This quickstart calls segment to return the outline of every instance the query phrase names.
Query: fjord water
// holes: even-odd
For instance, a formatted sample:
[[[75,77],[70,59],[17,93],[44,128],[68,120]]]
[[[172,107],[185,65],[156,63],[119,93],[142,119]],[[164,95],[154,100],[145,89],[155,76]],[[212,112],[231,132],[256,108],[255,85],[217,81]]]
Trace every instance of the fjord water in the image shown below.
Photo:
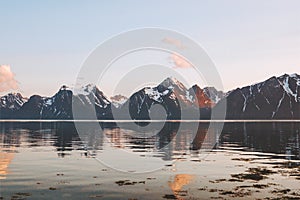
[[[139,124],[141,128],[132,128],[137,126],[130,123],[121,123],[121,128],[111,124],[101,124],[101,130],[92,128],[95,123],[81,123],[89,138],[84,138],[77,131],[73,123],[69,122],[53,122],[49,123],[31,122],[21,123],[0,123],[0,197],[6,199],[156,199],[205,199],[216,198],[223,199],[232,198],[243,199],[268,197],[273,198],[300,198],[299,184],[300,176],[300,156],[299,137],[300,123],[292,122],[281,123],[275,122],[235,122],[225,123],[223,129],[217,122],[211,123],[179,122],[157,123],[150,129],[143,128],[146,124]],[[125,155],[135,155],[146,159],[142,162],[135,162]],[[130,171],[123,165],[122,160],[127,160]],[[160,167],[152,168],[152,162],[158,163]],[[104,161],[100,159],[108,156],[110,159]],[[121,154],[116,154],[114,150],[118,150]],[[138,171],[145,168],[148,171]]]

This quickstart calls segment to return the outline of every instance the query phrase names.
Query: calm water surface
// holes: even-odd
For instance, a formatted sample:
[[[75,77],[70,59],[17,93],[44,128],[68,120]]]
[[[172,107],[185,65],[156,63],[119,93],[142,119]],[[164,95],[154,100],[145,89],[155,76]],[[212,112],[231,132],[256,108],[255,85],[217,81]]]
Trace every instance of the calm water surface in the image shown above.
[[[72,123],[0,123],[0,199],[229,199],[296,198],[300,198],[300,160],[299,137],[300,123],[225,123],[224,128],[218,123],[211,125],[207,123],[155,123],[149,128],[144,124],[140,124],[122,123],[121,127],[115,127],[110,124],[101,124],[104,129],[94,123],[81,123],[77,130]]]

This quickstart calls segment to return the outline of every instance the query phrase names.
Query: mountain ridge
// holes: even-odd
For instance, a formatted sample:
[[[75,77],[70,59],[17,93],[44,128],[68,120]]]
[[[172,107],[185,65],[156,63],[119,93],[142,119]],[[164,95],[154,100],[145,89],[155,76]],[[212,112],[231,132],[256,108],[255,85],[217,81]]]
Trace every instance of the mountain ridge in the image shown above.
[[[64,85],[51,97],[44,97],[37,95],[33,95],[29,98],[25,98],[19,93],[10,93],[0,97],[0,119],[73,119],[72,106],[75,106],[84,113],[95,110],[97,119],[194,119],[210,119],[211,112],[221,106],[227,105],[226,110],[226,119],[300,119],[300,76],[295,73],[293,74],[284,74],[277,77],[273,76],[264,81],[232,90],[226,93],[217,90],[213,87],[208,87],[200,88],[197,84],[188,89],[179,81],[176,78],[168,77],[155,87],[145,87],[136,92],[129,97],[119,95],[109,98],[95,85],[89,84],[74,91]],[[79,116],[83,119],[91,119],[83,114]]]
[[[227,106],[226,115],[226,119],[300,119],[300,75],[293,73],[295,74],[284,74],[277,77],[273,76],[266,80],[261,82],[233,90],[228,93],[226,97]]]

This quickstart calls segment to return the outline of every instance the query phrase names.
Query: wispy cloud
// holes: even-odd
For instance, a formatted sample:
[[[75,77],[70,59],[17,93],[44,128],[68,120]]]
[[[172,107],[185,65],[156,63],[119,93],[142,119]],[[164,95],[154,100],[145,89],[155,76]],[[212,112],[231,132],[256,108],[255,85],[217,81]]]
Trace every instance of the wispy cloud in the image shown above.
[[[18,83],[15,79],[15,75],[11,70],[10,66],[8,65],[0,65],[0,92],[4,92],[10,90],[14,90],[18,89]]]
[[[173,68],[189,68],[193,66],[185,59],[185,58],[178,54],[174,53],[170,55],[170,57],[172,64],[174,64]],[[186,48],[180,40],[173,38],[169,37],[165,37],[162,41],[165,43],[170,44],[175,46],[179,49],[184,49]]]
[[[173,65],[174,64],[173,68],[189,68],[193,66],[183,57],[177,54],[173,53],[170,57],[172,61]]]
[[[186,48],[182,43],[180,40],[168,37],[167,37],[162,40],[162,41],[169,44],[175,45],[177,48],[182,49]]]

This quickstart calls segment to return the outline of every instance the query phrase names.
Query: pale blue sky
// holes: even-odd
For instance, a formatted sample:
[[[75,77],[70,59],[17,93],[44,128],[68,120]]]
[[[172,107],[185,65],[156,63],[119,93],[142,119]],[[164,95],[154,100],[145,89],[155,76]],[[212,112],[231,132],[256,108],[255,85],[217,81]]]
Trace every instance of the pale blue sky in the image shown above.
[[[35,93],[43,95],[53,95],[63,83],[72,86],[83,61],[96,46],[113,35],[132,29],[144,27],[159,27],[175,30],[187,35],[192,38],[204,47],[209,55],[213,59],[222,78],[225,90],[229,90],[241,86],[261,81],[271,76],[286,73],[300,73],[300,1],[283,0],[279,1],[228,1],[173,1],[138,1],[123,0],[117,1],[34,1],[30,0],[24,1],[8,1],[0,0],[0,64],[9,64],[20,85],[20,91],[27,96]]]

